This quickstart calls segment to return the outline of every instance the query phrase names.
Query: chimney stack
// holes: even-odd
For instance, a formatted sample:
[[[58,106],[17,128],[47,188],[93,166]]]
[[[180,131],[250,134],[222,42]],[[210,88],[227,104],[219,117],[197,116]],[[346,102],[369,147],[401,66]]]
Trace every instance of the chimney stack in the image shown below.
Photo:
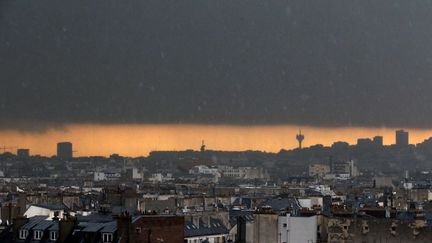
[[[64,218],[59,221],[59,232],[58,241],[59,243],[63,243],[73,231],[77,223],[77,219],[76,218],[69,215],[70,214],[65,213],[64,216]]]

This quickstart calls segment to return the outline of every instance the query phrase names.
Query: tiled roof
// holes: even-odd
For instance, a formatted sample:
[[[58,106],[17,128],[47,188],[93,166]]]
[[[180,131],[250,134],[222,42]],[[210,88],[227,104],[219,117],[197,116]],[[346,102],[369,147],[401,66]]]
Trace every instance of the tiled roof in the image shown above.
[[[115,233],[113,232],[117,231],[117,222],[115,221],[111,221],[113,222],[105,223],[105,225],[100,231],[104,233]]]
[[[77,216],[77,220],[80,222],[90,222],[97,223],[108,222],[112,221],[112,216],[111,214],[107,214],[96,213],[86,216]]]
[[[195,225],[191,222],[186,223],[184,229],[185,237],[206,236],[223,234],[227,234],[229,231],[223,224],[220,220],[212,218],[211,217],[209,224],[210,225],[208,225],[201,221],[199,226]]]
[[[248,210],[230,210],[229,213],[229,219],[231,226],[233,226],[237,224],[237,219],[238,217],[242,217],[247,222],[253,221],[254,219],[254,214],[253,216],[254,211]]]
[[[21,229],[31,230],[29,229],[31,229],[47,218],[46,216],[34,216],[36,217],[29,218],[29,222],[22,226]]]
[[[101,231],[100,230],[105,227],[105,223],[88,223],[82,231],[83,232],[89,233]]]
[[[300,208],[299,204],[298,203],[295,198],[282,198],[278,197],[280,198],[273,198],[268,200],[260,206],[270,206],[273,210],[277,211],[280,210],[284,210],[288,208],[292,208],[294,210],[299,210]]]
[[[46,230],[52,226],[56,223],[58,224],[58,221],[51,221],[47,220],[44,220],[40,221],[34,228],[33,226],[33,230],[39,230],[44,231]]]
[[[53,204],[33,204],[35,205],[31,205],[33,206],[47,209],[52,210],[64,210],[67,208],[63,205]]]

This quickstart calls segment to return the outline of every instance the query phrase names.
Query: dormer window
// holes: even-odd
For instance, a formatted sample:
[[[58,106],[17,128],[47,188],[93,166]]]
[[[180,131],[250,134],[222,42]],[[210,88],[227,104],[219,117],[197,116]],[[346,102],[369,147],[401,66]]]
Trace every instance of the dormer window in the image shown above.
[[[105,243],[109,243],[113,241],[113,234],[111,233],[103,233],[102,236],[102,241]]]
[[[34,232],[34,239],[37,240],[41,240],[43,235],[43,232],[39,230],[35,231]]]
[[[28,235],[28,230],[20,230],[19,233],[19,238],[23,240],[27,239]]]
[[[56,241],[58,237],[58,232],[56,231],[50,231],[50,241]]]

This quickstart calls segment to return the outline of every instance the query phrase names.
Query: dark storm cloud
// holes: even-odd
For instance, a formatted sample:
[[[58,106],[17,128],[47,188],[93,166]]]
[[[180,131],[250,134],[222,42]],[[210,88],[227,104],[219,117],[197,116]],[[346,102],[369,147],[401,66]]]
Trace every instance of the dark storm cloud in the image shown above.
[[[143,1],[139,0],[127,1],[102,0],[96,1],[39,1],[1,1],[0,6],[0,119],[1,128],[9,127],[26,128],[25,124],[58,124],[74,122],[121,123],[203,123],[258,124],[295,123],[328,126],[343,126],[347,125],[432,127],[432,15],[432,1],[367,1],[363,0],[317,1],[246,0],[216,1],[201,0],[197,1]]]

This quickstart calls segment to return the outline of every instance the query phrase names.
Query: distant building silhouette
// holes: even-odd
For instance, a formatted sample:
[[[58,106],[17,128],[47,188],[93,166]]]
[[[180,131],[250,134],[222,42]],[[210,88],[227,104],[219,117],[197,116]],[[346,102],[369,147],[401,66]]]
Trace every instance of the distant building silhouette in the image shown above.
[[[350,146],[349,143],[341,141],[337,141],[339,142],[334,142],[331,147],[332,149],[337,150],[348,150]]]
[[[71,159],[73,156],[72,143],[68,142],[61,142],[57,144],[57,157],[61,159],[68,160],[66,159]]]
[[[30,157],[30,151],[29,149],[19,148],[21,149],[17,149],[17,156],[21,158],[26,158]]]
[[[360,147],[370,147],[373,143],[374,142],[370,139],[368,138],[360,138],[358,139],[357,140],[357,146]]]
[[[383,146],[383,137],[381,136],[375,136],[373,139],[373,143],[377,146]]]
[[[396,133],[396,145],[403,146],[405,146],[409,145],[409,133],[407,131],[401,130],[397,130]]]

